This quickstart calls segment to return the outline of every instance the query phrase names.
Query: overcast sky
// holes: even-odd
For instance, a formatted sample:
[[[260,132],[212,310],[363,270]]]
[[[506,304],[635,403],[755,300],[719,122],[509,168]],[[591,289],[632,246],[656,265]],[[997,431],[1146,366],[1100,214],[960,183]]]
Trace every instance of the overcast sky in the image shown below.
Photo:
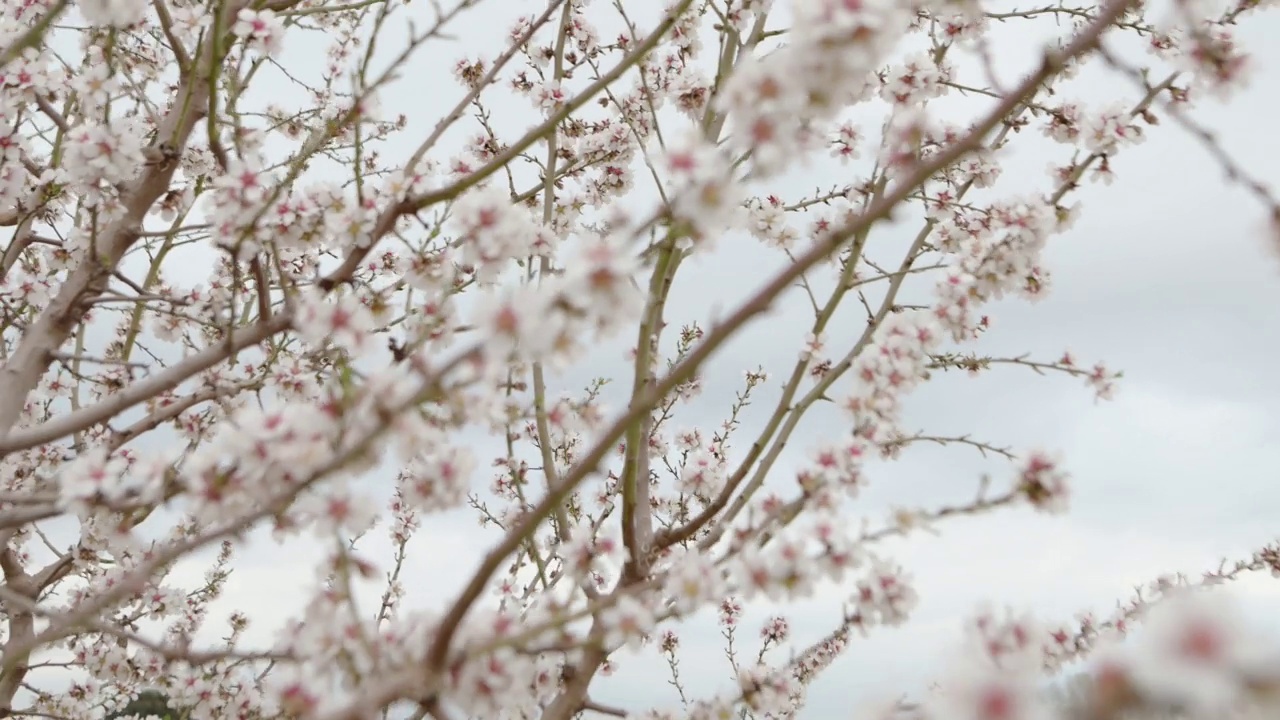
[[[943,526],[943,535],[894,544],[892,554],[916,579],[922,600],[910,626],[860,638],[813,689],[804,719],[846,718],[851,704],[896,688],[915,692],[936,677],[964,619],[984,600],[1034,611],[1049,620],[1066,619],[1079,610],[1105,611],[1133,587],[1171,570],[1194,573],[1274,539],[1280,527],[1280,381],[1273,369],[1280,350],[1280,263],[1262,235],[1263,211],[1241,188],[1229,185],[1205,152],[1171,122],[1164,122],[1144,145],[1126,151],[1116,162],[1117,181],[1109,187],[1089,185],[1077,194],[1085,213],[1071,231],[1053,239],[1046,260],[1055,277],[1051,296],[1034,306],[1016,300],[989,308],[995,326],[974,350],[1053,359],[1069,348],[1084,362],[1102,361],[1126,374],[1114,401],[1098,404],[1083,383],[1064,376],[1037,376],[1022,368],[1005,368],[977,378],[943,374],[909,399],[906,426],[940,435],[964,435],[1021,450],[1043,448],[1061,452],[1074,479],[1072,512],[1053,519],[1021,509]],[[737,444],[747,445],[795,358],[810,317],[802,297],[794,294],[718,355],[704,373],[704,394],[677,418],[677,426],[715,427],[725,416],[744,371],[763,364],[775,377],[746,418]],[[1195,116],[1218,131],[1224,146],[1250,171],[1273,185],[1280,181],[1280,153],[1274,140],[1280,18],[1251,19],[1239,34],[1261,66],[1251,88],[1225,107],[1202,107]],[[877,464],[862,507],[877,519],[893,504],[935,504],[969,497],[983,471],[1005,479],[1011,470],[962,448],[917,448],[893,464]],[[716,252],[690,262],[672,292],[670,324],[709,320],[764,282],[781,258],[745,236],[724,238]],[[244,607],[256,621],[256,637],[268,637],[313,589],[309,559],[320,557],[318,548],[262,544],[242,556],[219,612]],[[413,544],[409,605],[426,606],[448,603],[494,536],[479,530],[469,513],[429,519]],[[415,62],[404,87],[422,85],[383,99],[388,108],[410,114],[410,131],[391,148],[412,148],[459,94],[446,69],[467,47],[461,42],[427,49]],[[649,652],[620,658],[618,673],[603,682],[600,696],[635,709],[677,702],[658,656]],[[686,685],[708,695],[731,678],[714,622],[693,622],[683,628],[682,672]],[[1029,138],[1029,150],[1011,159],[996,194],[1048,189],[1047,163],[1067,156]],[[459,28],[460,38],[487,49],[502,38],[511,16],[541,3],[489,0]],[[815,639],[833,625],[848,589],[826,587],[813,602],[787,613],[799,641]],[[577,390],[595,375],[625,376],[625,338],[555,380],[560,389]],[[839,416],[816,409],[775,469],[785,483],[805,450],[839,430]],[[1134,99],[1139,95],[1124,79],[1101,69],[1071,87],[1083,100]],[[796,199],[814,187],[846,183],[851,176],[823,166],[796,171],[775,183],[782,195]],[[1280,584],[1258,577],[1233,586],[1251,607],[1266,608],[1280,598]],[[1005,33],[1000,65],[1011,77],[1030,67],[1029,40]],[[511,139],[533,120],[525,109],[497,104],[494,121]],[[871,240],[870,254],[892,248],[912,226],[886,227]],[[743,627],[753,653],[759,621],[775,610],[753,606]],[[856,312],[845,328],[832,331],[831,347],[840,348],[861,327]],[[365,542],[365,555],[388,557],[381,528]],[[284,64],[325,46],[288,45]],[[192,562],[178,574],[196,578],[204,565]],[[475,479],[480,489],[490,481],[483,470]]]

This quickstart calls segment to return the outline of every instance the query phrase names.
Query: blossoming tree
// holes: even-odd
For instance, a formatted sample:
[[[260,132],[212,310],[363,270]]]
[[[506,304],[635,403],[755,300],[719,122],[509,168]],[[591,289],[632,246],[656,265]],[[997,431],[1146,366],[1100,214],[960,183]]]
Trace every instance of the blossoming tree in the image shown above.
[[[519,3],[523,17],[503,34],[484,26],[472,41],[485,44],[452,67],[457,102],[431,99],[429,120],[384,111],[437,67],[418,59],[500,0],[7,0],[0,11],[0,223],[7,236],[0,265],[0,570],[0,717],[101,718],[153,690],[190,718],[374,718],[400,706],[416,718],[793,717],[808,686],[860,631],[907,621],[916,598],[908,573],[875,550],[882,540],[937,521],[1020,505],[1051,513],[1067,508],[1069,478],[1052,453],[1003,451],[1012,469],[966,505],[920,507],[860,530],[855,500],[871,458],[890,459],[919,442],[984,443],[911,434],[900,423],[901,400],[935,372],[1012,363],[1078,377],[1105,398],[1118,375],[1076,359],[988,358],[967,348],[990,325],[983,306],[1010,294],[1036,298],[1050,286],[1040,251],[1078,215],[1071,196],[1082,184],[1107,181],[1123,152],[1151,132],[1191,132],[1272,213],[1277,204],[1186,113],[1237,89],[1251,64],[1231,30],[1264,9],[1260,0],[1144,7],[1132,0],[1025,7],[975,0],[680,0],[669,5],[576,0]],[[1145,650],[1106,656],[1081,712],[1102,718],[1146,703],[1209,712],[1262,699],[1278,676],[1228,616],[1190,598],[1190,582],[1171,579],[1106,618],[1087,616],[1054,627],[996,615],[975,620],[973,661],[933,695],[885,709],[905,716],[1006,719],[1055,716],[1040,689],[1045,676],[1137,622],[1156,598],[1169,615]],[[709,608],[733,629],[746,602],[796,600],[833,579],[851,590],[843,619],[821,643],[739,664],[737,691],[715,695],[684,687],[674,708],[608,707],[591,690],[616,650],[648,638],[676,667],[679,622]],[[329,553],[304,611],[269,651],[244,647],[253,607],[233,616],[223,644],[198,640],[248,534],[263,527],[281,538],[313,536]],[[704,363],[797,285],[813,305],[808,340],[791,367],[751,370],[720,428],[676,430],[681,406],[697,394]],[[492,548],[437,613],[406,607],[405,547],[421,525],[452,511],[479,512],[494,531]],[[742,279],[754,289],[746,302],[672,333],[667,298],[683,267],[718,244],[756,241],[786,257],[780,270]],[[604,407],[601,382],[557,398],[547,379],[608,341],[632,348],[620,407]],[[1062,145],[1044,189],[1006,188],[998,181],[1007,149],[1032,136]],[[994,30],[1015,23],[1054,38],[1013,75],[996,73]],[[1072,76],[1090,62],[1119,73],[1131,93],[1077,101]],[[801,196],[778,180],[803,162],[839,164],[837,188]],[[848,422],[812,440],[794,432],[817,402],[835,402]],[[174,565],[212,547],[218,551],[203,585],[188,588],[172,576]],[[1280,566],[1272,547],[1205,577],[1210,582]],[[849,307],[866,319],[856,343],[834,347],[828,332]],[[892,262],[885,259],[885,226],[908,219],[919,229]],[[359,541],[375,525],[389,531],[397,555],[368,558]],[[1156,682],[1142,661],[1154,653],[1199,683]],[[747,428],[737,417],[748,401],[776,408],[760,428]],[[789,441],[811,452],[806,467],[786,470],[776,461]],[[480,428],[506,450],[483,457],[462,434]],[[766,645],[788,642],[785,619],[764,627]],[[371,607],[352,588],[372,582],[383,588]],[[908,279],[926,289],[919,303],[899,296]],[[966,112],[939,105],[963,94]]]

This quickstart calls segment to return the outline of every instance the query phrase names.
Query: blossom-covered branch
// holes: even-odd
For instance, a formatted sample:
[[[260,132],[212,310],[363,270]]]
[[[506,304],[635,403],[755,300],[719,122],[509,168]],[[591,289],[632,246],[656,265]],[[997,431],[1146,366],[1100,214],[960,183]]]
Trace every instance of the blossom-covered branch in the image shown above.
[[[158,693],[191,718],[359,720],[402,712],[422,718],[794,718],[805,708],[806,691],[860,636],[908,623],[919,598],[912,570],[889,557],[892,540],[1007,511],[1068,512],[1071,458],[909,418],[903,403],[939,375],[1032,373],[1082,384],[1101,401],[1122,390],[1123,375],[1098,359],[991,351],[981,343],[1007,296],[1036,301],[1053,289],[1044,249],[1086,210],[1066,205],[1084,186],[1109,183],[1150,132],[1187,133],[1271,212],[1271,192],[1185,111],[1243,86],[1251,59],[1232,32],[1267,4],[1174,2],[1167,14],[1132,0],[1022,8],[973,0],[679,0],[663,5],[552,0],[531,10],[490,0],[426,4],[395,0],[27,0],[0,11],[0,387],[0,714],[95,720]],[[1195,583],[1167,579],[1106,618],[1056,625],[991,612],[971,623],[969,653],[933,696],[888,708],[925,717],[1005,720],[1062,715],[1038,690],[1044,674],[1090,656],[1099,664],[1090,717],[1164,703],[1206,712],[1260,701],[1274,667],[1239,650],[1247,634],[1192,601],[1195,589],[1280,566],[1272,545]],[[930,444],[1010,466],[975,479],[973,495],[868,509],[863,492],[881,468]],[[599,680],[627,661],[623,648],[657,653],[672,672],[670,706],[632,707],[609,697]],[[260,596],[297,599],[281,628],[261,626],[259,602],[221,612],[244,587],[235,569],[276,543],[290,559]],[[488,546],[452,585],[422,568],[449,553],[425,539],[472,513]],[[750,243],[777,262],[739,271],[736,299],[691,306],[679,292]],[[717,694],[679,633],[715,613],[734,686]],[[786,606],[833,590],[844,599],[827,632],[802,643]],[[785,361],[765,352],[720,396],[731,346],[763,326]],[[1014,148],[1052,157],[1046,187],[1001,175]],[[1004,28],[1044,36],[1035,58],[1005,79]],[[1075,78],[1090,65],[1121,72],[1123,87],[1107,89]],[[1124,630],[1149,616],[1155,645],[1132,644]],[[755,647],[741,630],[749,610],[768,610]],[[1213,682],[1160,683],[1160,672]]]

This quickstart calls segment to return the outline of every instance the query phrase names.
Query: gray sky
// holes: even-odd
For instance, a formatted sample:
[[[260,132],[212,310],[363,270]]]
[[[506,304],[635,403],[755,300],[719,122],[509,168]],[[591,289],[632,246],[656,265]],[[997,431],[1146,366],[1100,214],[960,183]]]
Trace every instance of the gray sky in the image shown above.
[[[1046,260],[1055,277],[1052,295],[1036,305],[1008,301],[988,308],[996,326],[974,350],[1054,359],[1068,348],[1084,363],[1100,360],[1125,373],[1115,400],[1097,405],[1083,383],[1064,376],[1039,377],[1022,368],[1005,368],[976,379],[946,374],[909,397],[906,426],[944,435],[962,434],[1021,450],[1041,447],[1061,452],[1074,479],[1072,512],[1052,519],[1022,509],[943,526],[943,534],[895,544],[891,555],[916,578],[922,602],[907,628],[872,630],[813,687],[805,719],[847,718],[850,704],[892,689],[914,690],[935,679],[965,617],[984,600],[1031,610],[1053,621],[1086,609],[1104,612],[1133,586],[1168,571],[1196,572],[1275,538],[1280,499],[1280,378],[1271,370],[1280,351],[1280,261],[1266,245],[1261,207],[1224,176],[1190,137],[1166,120],[1143,146],[1128,150],[1116,161],[1117,180],[1112,186],[1086,185],[1077,195],[1085,212],[1072,231],[1053,239]],[[775,377],[747,415],[736,446],[748,446],[798,349],[810,319],[802,298],[795,293],[718,355],[704,373],[704,393],[679,416],[675,425],[713,427],[723,420],[745,370],[762,364]],[[1280,181],[1280,154],[1274,143],[1275,69],[1280,67],[1280,21],[1271,16],[1239,28],[1261,67],[1251,87],[1226,107],[1206,107],[1194,113],[1250,171],[1273,185]],[[893,464],[877,464],[860,508],[876,520],[893,504],[935,504],[969,498],[981,472],[1005,479],[1012,470],[960,448],[918,448]],[[317,548],[260,543],[243,555],[220,608],[244,607],[256,621],[258,638],[270,634],[309,594]],[[764,282],[781,258],[748,237],[723,238],[716,253],[691,262],[673,290],[671,323],[709,319]],[[482,533],[469,513],[427,519],[413,545],[409,605],[426,606],[448,602],[494,535]],[[410,130],[392,148],[412,148],[460,92],[446,73],[465,45],[431,47],[418,57],[407,83],[424,87],[383,99],[387,106],[410,114]],[[635,709],[677,701],[656,652],[621,657],[617,674],[602,683],[599,695]],[[683,626],[682,674],[687,685],[707,696],[731,677],[715,623],[705,616]],[[1026,137],[1028,149],[1008,162],[997,193],[1048,189],[1047,162],[1066,159],[1062,150]],[[834,623],[847,588],[826,587],[814,601],[786,612],[798,641],[816,638]],[[527,3],[500,0],[461,25],[460,36],[488,50]],[[839,428],[840,417],[818,408],[778,464],[773,482],[785,485],[805,451]],[[556,379],[560,388],[576,390],[597,374],[624,378],[626,338]],[[1138,94],[1122,79],[1102,69],[1077,81],[1071,93],[1085,100],[1134,99]],[[774,184],[790,198],[849,178],[826,165],[793,172]],[[1280,585],[1260,577],[1233,586],[1251,608],[1274,606]],[[499,101],[493,107],[494,123],[514,139],[531,120],[527,109]],[[1012,75],[1025,68],[1031,42],[1005,32],[1003,51]],[[753,605],[741,631],[753,654],[760,620],[777,610]],[[884,227],[869,246],[873,257],[914,227]],[[836,353],[861,326],[858,314],[828,343]],[[386,557],[384,532],[376,529],[364,546],[369,557]],[[323,45],[288,46],[286,66],[302,53],[323,52]],[[179,571],[194,580],[204,567],[194,562]],[[464,121],[455,142],[476,129]]]

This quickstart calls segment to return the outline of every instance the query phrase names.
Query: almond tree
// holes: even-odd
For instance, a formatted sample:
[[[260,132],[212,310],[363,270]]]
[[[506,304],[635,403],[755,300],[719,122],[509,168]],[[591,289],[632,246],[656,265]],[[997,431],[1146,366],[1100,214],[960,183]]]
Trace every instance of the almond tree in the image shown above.
[[[3,369],[0,373],[1,716],[89,719],[124,711],[142,690],[160,691],[192,718],[384,718],[397,703],[419,718],[568,718],[583,713],[660,718],[794,717],[808,685],[862,632],[907,621],[916,600],[909,573],[876,550],[882,541],[957,517],[1019,507],[1060,513],[1070,500],[1069,475],[1054,453],[907,430],[900,400],[936,373],[1008,367],[1077,378],[1105,399],[1120,374],[1076,358],[987,357],[974,346],[991,322],[985,306],[1006,296],[1041,297],[1051,286],[1040,252],[1080,214],[1072,194],[1085,183],[1106,182],[1149,132],[1189,132],[1273,215],[1280,206],[1188,113],[1241,87],[1252,66],[1231,32],[1272,3],[1178,1],[1160,10],[1129,0],[1020,6],[974,0],[679,0],[668,5],[578,0],[529,3],[515,26],[492,29],[496,0],[76,0],[8,0],[0,11],[0,225],[8,231],[0,268]],[[1053,718],[1039,685],[1053,671],[1124,635],[1158,599],[1168,616],[1145,643],[1104,654],[1086,713],[1101,718],[1151,702],[1213,712],[1271,689],[1277,668],[1248,645],[1252,635],[1191,590],[1257,571],[1280,573],[1280,553],[1270,546],[1197,579],[1164,578],[1109,616],[1048,625],[997,615],[974,619],[974,657],[934,696],[892,705],[887,712],[941,718]],[[832,580],[852,589],[843,617],[821,643],[790,648],[786,619],[770,620],[759,656],[735,661],[739,690],[717,696],[679,683],[679,625],[700,610],[717,608],[731,642],[745,602],[800,600]],[[254,607],[213,628],[209,614],[252,530],[331,548],[305,609],[267,651],[246,640]],[[869,459],[892,459],[922,443],[946,443],[1008,457],[1008,476],[980,484],[967,505],[925,505],[864,524],[856,501]],[[676,418],[698,392],[705,363],[797,286],[813,309],[807,342],[792,367],[750,369],[721,427],[679,431]],[[752,237],[786,257],[781,269],[745,279],[749,300],[673,332],[668,297],[692,258]],[[409,538],[446,512],[475,512],[497,533],[463,588],[420,588],[403,575]],[[671,665],[680,700],[673,708],[610,708],[591,693],[617,649],[652,638]],[[605,408],[603,381],[557,397],[549,379],[608,341],[633,347],[619,407]],[[428,97],[429,119],[383,110],[443,71],[425,56],[480,19],[452,70],[456,98]],[[1047,185],[1029,190],[999,183],[1008,148],[1041,139],[1055,146]],[[1014,26],[1056,37],[1010,81],[995,74],[998,28]],[[843,183],[804,196],[781,180],[803,162],[836,164]],[[1091,97],[1072,77],[1092,65],[1127,79],[1124,97]],[[836,404],[847,422],[818,438],[798,437],[797,425],[820,401]],[[174,565],[212,547],[218,554],[198,588],[174,580]],[[359,542],[380,521],[398,548],[394,557],[369,558]],[[866,315],[860,338],[834,343],[840,310]],[[439,614],[406,607],[407,594],[448,593]],[[738,415],[751,402],[775,408],[762,427],[747,428]],[[777,463],[788,442],[811,453],[798,473]],[[487,458],[466,439],[478,427],[506,449]],[[885,227],[904,218],[920,225],[900,249]],[[373,481],[387,465],[397,473],[391,491]]]

